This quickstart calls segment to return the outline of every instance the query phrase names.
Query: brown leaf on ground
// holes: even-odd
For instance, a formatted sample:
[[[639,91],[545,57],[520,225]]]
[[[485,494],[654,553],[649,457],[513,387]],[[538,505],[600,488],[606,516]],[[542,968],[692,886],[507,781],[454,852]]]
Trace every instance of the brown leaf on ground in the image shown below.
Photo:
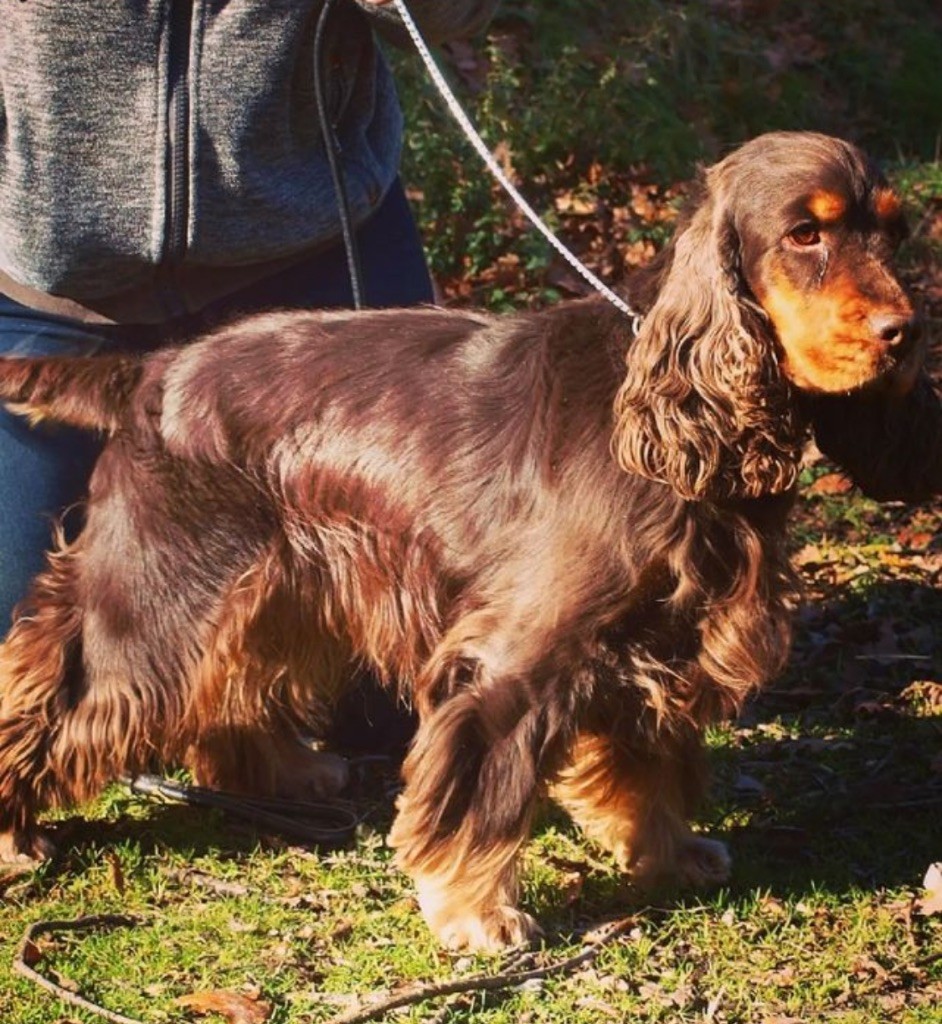
[[[81,991],[78,982],[73,979],[66,976],[55,970],[49,970],[49,979],[61,989],[69,993],[77,994]]]
[[[35,966],[43,957],[43,951],[35,942],[28,940],[23,944],[21,952],[21,958],[24,964],[29,967]]]
[[[904,701],[923,704],[934,711],[942,711],[942,683],[929,680],[916,680],[901,691],[900,696]]]
[[[625,264],[634,267],[646,265],[652,259],[656,252],[654,244],[648,239],[641,239],[619,246],[619,251]]]
[[[922,550],[927,548],[933,543],[936,538],[935,532],[925,529],[921,530],[912,526],[902,527],[898,534],[898,541],[904,547],[911,550]]]
[[[623,1020],[623,1014],[614,1007],[600,999],[587,996],[577,1000],[575,1004],[577,1008],[590,1011],[597,1015],[601,1014],[614,1020]]]
[[[563,877],[561,886],[565,905],[570,906],[577,902],[581,898],[585,881],[585,876],[580,872],[571,872]]]
[[[566,264],[555,262],[547,270],[546,277],[547,283],[565,292],[576,295],[586,294],[587,286],[583,279]]]
[[[263,1024],[268,1020],[272,1010],[271,1005],[262,1000],[235,992],[223,990],[211,990],[180,997],[174,1001],[176,1005],[200,1015],[213,1013],[223,1016],[231,1024]]]
[[[29,864],[15,865],[13,864],[0,865],[0,896],[7,892],[14,884],[25,878],[32,875],[35,871],[35,864]]]
[[[841,473],[827,473],[816,479],[808,488],[809,493],[821,495],[837,495],[849,493],[853,488],[853,483],[850,478]]]
[[[656,202],[657,192],[655,188],[642,186],[632,183],[630,187],[630,193],[629,205],[634,214],[643,221],[653,223],[658,220],[659,208]]]
[[[784,903],[780,900],[772,896],[764,896],[759,903],[759,908],[764,915],[773,918],[782,918],[786,917],[788,912]]]
[[[555,207],[558,213],[574,216],[585,216],[599,214],[599,204],[597,199],[591,195],[581,194],[570,191],[565,191],[556,195],[554,202]]]
[[[794,554],[791,561],[797,566],[804,567],[811,567],[818,566],[825,563],[827,559],[819,546],[812,544],[806,544]]]
[[[109,850],[104,854],[108,863],[109,871],[114,888],[119,895],[123,895],[126,889],[125,878],[120,858],[115,851]]]
[[[514,168],[513,161],[513,153],[510,144],[507,140],[500,140],[492,149],[492,154],[504,173],[510,180],[515,182],[517,178]]]

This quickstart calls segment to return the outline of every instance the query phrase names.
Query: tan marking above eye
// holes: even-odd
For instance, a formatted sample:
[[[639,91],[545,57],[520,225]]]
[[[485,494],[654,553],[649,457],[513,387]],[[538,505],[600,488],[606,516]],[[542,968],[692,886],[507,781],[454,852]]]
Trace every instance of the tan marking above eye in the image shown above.
[[[886,220],[895,219],[901,213],[902,203],[898,194],[892,188],[884,187],[876,190],[873,195],[873,207],[879,219]]]
[[[847,210],[848,203],[844,195],[823,189],[813,193],[809,199],[807,205],[809,211],[819,222],[828,223],[839,220]]]

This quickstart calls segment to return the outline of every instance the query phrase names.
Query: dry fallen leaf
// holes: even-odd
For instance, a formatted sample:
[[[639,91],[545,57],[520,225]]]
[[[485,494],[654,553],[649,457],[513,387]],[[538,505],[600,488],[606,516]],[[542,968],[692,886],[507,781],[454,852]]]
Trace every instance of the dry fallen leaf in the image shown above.
[[[793,555],[792,562],[796,565],[802,567],[809,567],[823,564],[827,560],[822,551],[817,545],[811,544],[806,544]]]
[[[268,1003],[239,993],[222,990],[211,990],[180,997],[174,1001],[176,1005],[201,1015],[212,1013],[218,1014],[226,1018],[229,1024],[262,1024],[269,1019],[272,1007]]]
[[[556,195],[554,202],[556,210],[560,213],[576,216],[587,216],[597,214],[599,207],[598,200],[593,196],[576,194],[571,191],[566,191]]]
[[[35,966],[43,957],[43,953],[37,944],[28,939],[23,945],[21,952],[21,958],[24,964],[29,967]]]
[[[906,548],[912,550],[921,550],[927,548],[932,544],[936,537],[934,532],[927,530],[920,530],[910,527],[904,527],[899,533],[897,538],[900,544]]]
[[[784,902],[772,896],[763,896],[759,902],[759,906],[763,913],[768,916],[774,918],[782,918],[787,916],[788,912]]]
[[[942,683],[929,680],[916,680],[901,691],[900,697],[912,703],[921,703],[934,710],[942,710]]]
[[[577,1000],[575,1004],[577,1008],[591,1011],[596,1015],[600,1014],[615,1020],[623,1020],[623,1014],[614,1007],[600,999],[588,996]]]
[[[108,850],[105,854],[108,865],[112,883],[116,891],[119,895],[123,895],[126,890],[124,874],[121,861],[116,852],[112,850]]]
[[[933,916],[942,914],[942,862],[935,862],[929,866],[923,881],[923,886],[926,891],[926,896],[916,899],[915,904],[916,912],[923,916]]]
[[[585,880],[585,876],[579,871],[567,873],[562,880],[563,899],[566,905],[570,906],[578,901],[581,897]]]
[[[841,473],[827,473],[816,479],[808,489],[808,493],[823,495],[834,495],[845,494],[853,490],[853,484],[850,478]]]
[[[61,989],[71,993],[76,994],[80,992],[80,987],[77,981],[64,975],[52,968],[48,973],[51,981]]]

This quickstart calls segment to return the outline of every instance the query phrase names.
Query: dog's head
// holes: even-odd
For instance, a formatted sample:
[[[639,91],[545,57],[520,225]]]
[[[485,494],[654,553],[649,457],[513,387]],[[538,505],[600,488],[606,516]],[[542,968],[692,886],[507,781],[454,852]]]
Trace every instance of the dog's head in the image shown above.
[[[921,368],[922,352],[914,311],[892,267],[893,254],[906,232],[899,199],[870,160],[851,144],[816,133],[764,134],[703,173],[699,197],[682,221],[665,257],[658,293],[627,356],[627,375],[617,401],[616,452],[625,468],[663,481],[688,499],[752,497],[785,491],[794,484],[805,433],[795,394],[840,394],[874,387],[899,395],[911,388]]]

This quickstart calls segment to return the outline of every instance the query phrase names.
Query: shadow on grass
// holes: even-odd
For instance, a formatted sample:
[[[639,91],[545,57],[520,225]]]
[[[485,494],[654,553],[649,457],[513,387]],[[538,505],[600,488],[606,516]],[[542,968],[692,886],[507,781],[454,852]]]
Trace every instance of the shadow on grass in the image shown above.
[[[211,855],[226,858],[247,855],[259,845],[260,833],[250,825],[227,817],[218,811],[180,805],[150,804],[143,813],[138,804],[134,815],[121,813],[106,817],[74,815],[47,824],[48,831],[56,846],[57,852],[51,865],[53,872],[70,872],[81,869],[88,856],[104,849],[132,843],[144,856],[170,850],[196,857]]]
[[[774,753],[756,762],[757,751],[741,751],[737,759],[742,770],[758,780],[763,789],[747,824],[730,826],[724,831],[736,862],[732,885],[734,892],[759,886],[781,896],[823,888],[835,894],[852,890],[918,886],[929,864],[942,858],[942,783],[925,768],[929,743],[938,751],[942,715],[895,726],[889,731],[874,723],[863,724],[834,740],[780,740]]]
[[[704,832],[729,844],[734,871],[725,890],[733,900],[767,893],[781,899],[799,899],[823,892],[836,899],[863,891],[918,889],[930,863],[942,860],[942,702],[942,660],[942,592],[919,582],[889,579],[859,592],[847,591],[806,611],[797,629],[795,657],[784,676],[747,708],[739,724],[719,733],[712,745],[713,792],[698,821]],[[628,912],[652,901],[602,869],[589,871],[576,906],[555,906],[552,887],[536,892],[535,909],[563,933],[579,917]],[[698,905],[700,896],[664,892],[653,897],[659,908]],[[577,832],[554,810],[544,824],[575,838]]]
[[[720,824],[724,824],[736,863],[733,890],[762,886],[781,896],[826,887],[830,892],[919,885],[929,864],[942,857],[942,591],[917,582],[891,579],[858,593],[848,592],[811,608],[797,631],[795,656],[786,674],[748,709],[743,723],[715,753]]]

